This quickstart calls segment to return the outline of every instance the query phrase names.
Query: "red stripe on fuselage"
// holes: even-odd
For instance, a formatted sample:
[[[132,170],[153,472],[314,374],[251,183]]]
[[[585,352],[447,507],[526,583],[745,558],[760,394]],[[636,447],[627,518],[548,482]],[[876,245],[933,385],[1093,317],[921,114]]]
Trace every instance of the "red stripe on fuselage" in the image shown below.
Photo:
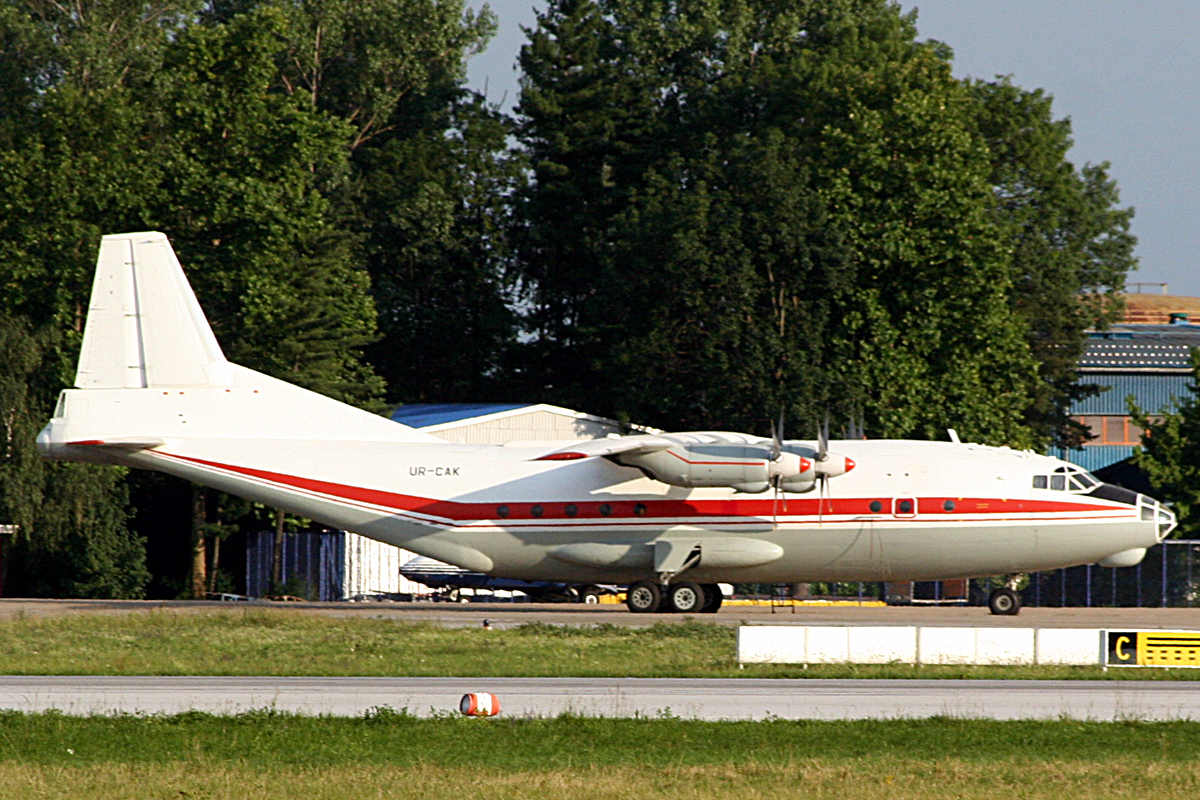
[[[441,518],[457,523],[496,519],[506,526],[520,521],[539,522],[559,520],[567,524],[589,524],[620,521],[637,524],[650,524],[663,519],[709,519],[836,516],[871,517],[882,520],[926,521],[970,515],[975,520],[1014,514],[1081,514],[1118,510],[1134,512],[1132,507],[1057,501],[943,497],[915,498],[918,515],[892,516],[892,497],[842,498],[782,498],[778,500],[768,494],[759,498],[677,500],[673,499],[652,499],[599,502],[592,500],[581,501],[468,503],[428,498],[335,483],[163,452],[154,450],[154,454],[239,474],[340,500]],[[954,510],[945,511],[946,501],[954,501]],[[871,510],[871,503],[880,503],[881,511]]]

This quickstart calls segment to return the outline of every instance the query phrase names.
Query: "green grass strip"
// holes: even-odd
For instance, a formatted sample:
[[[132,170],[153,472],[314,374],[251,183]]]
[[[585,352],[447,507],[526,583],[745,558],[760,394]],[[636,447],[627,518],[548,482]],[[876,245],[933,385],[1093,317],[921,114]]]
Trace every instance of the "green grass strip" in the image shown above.
[[[118,716],[70,717],[58,714],[0,713],[0,760],[67,765],[107,762],[160,763],[197,757],[255,765],[326,766],[350,763],[393,764],[498,770],[539,770],[571,765],[582,767],[626,765],[689,766],[753,761],[762,764],[788,763],[798,759],[859,760],[881,757],[926,761],[954,758],[966,762],[1071,760],[1101,763],[1118,755],[1137,763],[1194,762],[1200,760],[1200,722],[1161,722],[989,721],[952,718],[839,722],[817,721],[709,722],[669,718],[635,719],[580,718],[520,719],[418,718],[383,708],[361,718],[306,717],[265,711],[226,717],[195,713],[172,716]]]
[[[1106,672],[1097,667],[941,667],[902,665],[822,665],[806,669],[799,665],[749,665],[741,670],[735,661],[736,629],[687,619],[638,627],[612,625],[564,626],[530,623],[511,629],[454,628],[380,618],[334,617],[271,609],[235,609],[184,614],[168,610],[137,614],[83,614],[58,617],[30,617],[0,621],[0,675],[196,675],[325,676],[668,677],[955,678],[1200,680],[1200,669],[1112,669]]]

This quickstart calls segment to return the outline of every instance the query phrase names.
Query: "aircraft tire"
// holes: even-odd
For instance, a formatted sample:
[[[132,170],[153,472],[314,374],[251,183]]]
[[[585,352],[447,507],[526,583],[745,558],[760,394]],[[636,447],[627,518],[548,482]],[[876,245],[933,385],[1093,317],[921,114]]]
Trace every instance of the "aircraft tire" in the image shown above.
[[[691,581],[681,581],[670,586],[668,590],[668,599],[670,610],[675,613],[700,613],[708,601],[704,590],[697,584]]]
[[[988,603],[990,611],[994,615],[1014,616],[1018,614],[1021,607],[1021,598],[1017,592],[1008,588],[1001,588],[992,592],[989,597]]]
[[[712,614],[717,613],[723,602],[723,594],[718,584],[704,584],[700,586],[704,590],[705,600],[704,606],[700,609],[700,613]]]
[[[663,600],[661,591],[658,584],[648,581],[638,581],[628,587],[626,593],[626,605],[632,613],[654,613],[659,611]]]
[[[598,588],[594,586],[586,586],[579,590],[578,595],[579,602],[583,604],[599,604],[602,591]]]

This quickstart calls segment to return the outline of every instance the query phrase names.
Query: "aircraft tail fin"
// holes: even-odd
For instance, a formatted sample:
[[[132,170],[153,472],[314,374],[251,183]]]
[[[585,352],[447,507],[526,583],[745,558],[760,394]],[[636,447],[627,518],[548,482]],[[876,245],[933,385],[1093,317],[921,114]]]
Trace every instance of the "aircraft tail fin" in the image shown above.
[[[75,385],[82,389],[227,386],[233,383],[233,369],[223,354],[165,234],[155,232],[107,235],[102,238]]]

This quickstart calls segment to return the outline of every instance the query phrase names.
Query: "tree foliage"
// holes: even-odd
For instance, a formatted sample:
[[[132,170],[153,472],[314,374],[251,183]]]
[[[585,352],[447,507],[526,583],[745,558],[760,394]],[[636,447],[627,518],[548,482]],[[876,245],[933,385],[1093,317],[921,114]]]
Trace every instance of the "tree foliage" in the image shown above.
[[[1120,295],[1127,273],[1136,267],[1133,249],[1136,239],[1128,232],[1134,210],[1117,207],[1118,192],[1105,163],[1076,168],[1067,158],[1071,142],[1070,120],[1052,118],[1051,98],[1039,90],[1027,91],[1013,85],[1009,79],[970,82],[969,88],[978,105],[976,120],[986,141],[992,166],[989,178],[996,200],[992,213],[1000,229],[1010,260],[1010,303],[1027,328],[1026,337],[1039,369],[1036,378],[1029,385],[1030,401],[1023,418],[1040,441],[1068,447],[1080,445],[1086,432],[1066,416],[1071,403],[1095,391],[1077,383],[1076,363],[1084,351],[1083,329],[1105,327],[1121,317]]]
[[[935,437],[949,424],[975,439],[1031,444],[1022,416],[1035,367],[1020,320],[1009,304],[1010,275],[1001,235],[991,216],[988,149],[977,131],[976,105],[966,87],[952,77],[943,47],[916,42],[913,20],[885,2],[771,4],[749,0],[704,4],[564,0],[549,5],[522,54],[521,138],[528,148],[536,180],[523,196],[520,268],[530,290],[532,336],[523,366],[529,384],[542,383],[560,401],[654,424],[704,426],[733,424],[762,429],[780,406],[801,430],[812,431],[822,416],[865,416],[873,435]]]
[[[1186,397],[1174,398],[1174,408],[1144,410],[1131,403],[1131,418],[1144,432],[1141,444],[1134,452],[1133,463],[1144,472],[1155,492],[1155,497],[1171,506],[1177,517],[1178,527],[1173,535],[1178,538],[1200,538],[1200,387],[1200,350],[1192,350],[1193,382]]]
[[[34,448],[34,439],[48,417],[40,400],[54,372],[50,357],[55,334],[52,330],[32,331],[24,319],[0,312],[0,352],[5,353],[4,369],[0,371],[0,411],[3,415],[3,451],[0,455],[0,521],[20,526],[16,537],[3,543],[8,594],[46,596],[141,598],[149,577],[142,541],[127,529],[123,470],[92,465],[42,462]]]

